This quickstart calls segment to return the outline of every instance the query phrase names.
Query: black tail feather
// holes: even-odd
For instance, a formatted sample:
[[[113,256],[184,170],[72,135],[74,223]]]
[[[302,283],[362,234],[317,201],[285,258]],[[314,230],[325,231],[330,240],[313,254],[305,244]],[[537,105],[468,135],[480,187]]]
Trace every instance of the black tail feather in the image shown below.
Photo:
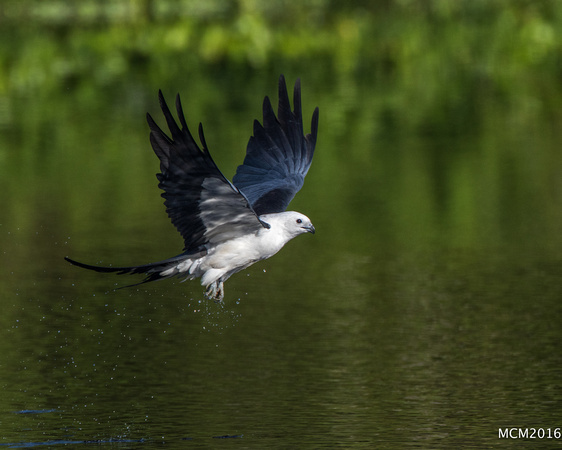
[[[144,271],[138,272],[135,270],[144,266],[128,267],[116,267],[96,266],[84,263],[79,262],[71,259],[71,258],[65,256],[64,259],[73,265],[86,269],[105,273],[117,272],[118,274],[137,273],[144,273]]]
[[[148,282],[155,281],[172,277],[179,274],[175,271],[168,275],[162,276],[161,273],[166,270],[177,264],[186,258],[185,254],[177,256],[163,261],[138,266],[122,267],[97,266],[79,262],[68,257],[64,257],[65,260],[78,267],[103,273],[115,273],[119,275],[126,274],[146,274],[146,278],[142,281],[131,285],[124,286],[121,288],[135,286]]]

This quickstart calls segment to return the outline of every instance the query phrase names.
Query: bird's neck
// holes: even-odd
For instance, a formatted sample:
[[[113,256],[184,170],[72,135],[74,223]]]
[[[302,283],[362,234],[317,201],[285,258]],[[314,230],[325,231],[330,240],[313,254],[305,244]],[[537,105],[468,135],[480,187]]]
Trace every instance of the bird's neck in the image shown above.
[[[262,228],[259,233],[261,237],[273,247],[271,248],[277,248],[277,252],[286,243],[296,236],[288,231],[283,218],[283,212],[281,213],[277,213],[267,214],[260,216],[260,219],[270,225],[270,228]]]

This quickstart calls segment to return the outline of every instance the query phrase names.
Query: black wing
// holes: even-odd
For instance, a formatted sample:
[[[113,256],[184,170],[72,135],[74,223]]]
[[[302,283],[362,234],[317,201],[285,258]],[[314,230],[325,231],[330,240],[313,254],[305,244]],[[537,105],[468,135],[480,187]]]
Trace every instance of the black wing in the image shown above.
[[[164,99],[161,91],[159,92],[160,105],[171,133],[171,139],[157,126],[151,116],[147,114],[148,123],[151,130],[150,139],[154,151],[160,160],[160,172],[157,176],[169,217],[184,239],[186,253],[198,252],[204,249],[208,243],[214,244],[249,233],[268,225],[261,222],[243,194],[225,178],[214,162],[207,148],[201,124],[199,128],[199,135],[203,149],[201,150],[193,138],[186,124],[179,96],[176,97],[176,109],[182,129],[176,123]]]
[[[279,97],[278,118],[275,117],[269,98],[265,97],[263,104],[263,127],[258,121],[254,121],[254,135],[250,138],[244,163],[239,166],[232,182],[246,196],[257,215],[284,211],[304,183],[304,178],[310,167],[317,138],[318,122],[318,107],[314,111],[311,124],[311,133],[303,136],[300,79],[295,82],[293,99],[294,111],[291,111],[284,75],[281,75],[279,81]]]

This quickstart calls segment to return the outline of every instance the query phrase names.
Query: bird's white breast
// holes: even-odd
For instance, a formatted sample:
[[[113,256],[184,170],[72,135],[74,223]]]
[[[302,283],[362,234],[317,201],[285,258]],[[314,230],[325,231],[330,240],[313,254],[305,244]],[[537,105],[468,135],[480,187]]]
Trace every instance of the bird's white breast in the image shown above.
[[[256,233],[246,235],[222,243],[216,246],[206,257],[207,260],[205,265],[215,268],[222,268],[229,271],[238,267],[243,268],[257,261],[268,258],[278,252],[288,240],[284,238],[282,231],[274,227],[268,229],[264,228]]]

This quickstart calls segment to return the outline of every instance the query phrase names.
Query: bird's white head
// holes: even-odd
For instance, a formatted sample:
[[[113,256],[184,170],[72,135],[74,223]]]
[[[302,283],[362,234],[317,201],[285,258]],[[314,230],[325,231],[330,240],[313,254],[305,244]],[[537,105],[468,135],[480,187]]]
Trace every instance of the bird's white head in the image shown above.
[[[293,211],[288,211],[277,214],[280,224],[284,229],[284,230],[291,238],[304,233],[315,233],[315,229],[309,218],[303,214]]]

